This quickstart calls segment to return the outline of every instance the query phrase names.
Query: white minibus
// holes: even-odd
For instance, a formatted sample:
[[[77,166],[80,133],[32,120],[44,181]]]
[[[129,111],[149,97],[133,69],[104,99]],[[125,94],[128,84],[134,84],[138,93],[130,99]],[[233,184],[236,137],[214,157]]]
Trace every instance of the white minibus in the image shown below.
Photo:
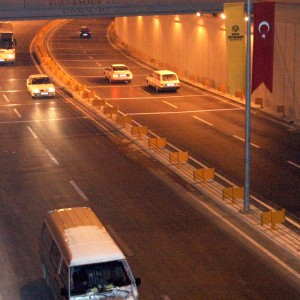
[[[58,209],[48,212],[44,222],[40,239],[40,252],[42,264],[43,275],[54,294],[56,299],[76,299],[80,300],[91,299],[97,300],[104,299],[126,299],[134,300],[138,299],[138,294],[137,287],[140,283],[140,278],[134,278],[124,255],[101,222],[89,207],[77,207],[73,208]]]

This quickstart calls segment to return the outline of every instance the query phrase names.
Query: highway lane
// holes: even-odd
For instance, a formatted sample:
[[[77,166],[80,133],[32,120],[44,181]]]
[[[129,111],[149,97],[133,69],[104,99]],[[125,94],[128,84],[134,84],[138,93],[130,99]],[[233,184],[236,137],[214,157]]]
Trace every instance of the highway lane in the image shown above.
[[[56,58],[63,67],[81,82],[97,92],[101,97],[118,106],[124,113],[133,115],[134,119],[142,124],[147,125],[156,133],[167,138],[172,143],[183,150],[188,150],[192,156],[210,166],[215,167],[217,171],[238,185],[244,185],[244,123],[245,115],[244,106],[232,102],[204,91],[185,85],[176,93],[157,93],[152,89],[145,86],[145,78],[150,70],[127,57],[112,47],[106,39],[106,29],[109,23],[90,25],[94,34],[91,40],[76,40],[76,29],[79,25],[79,22],[66,25],[55,33],[51,47]],[[252,153],[251,182],[252,194],[258,196],[266,202],[285,208],[291,213],[300,216],[299,196],[300,192],[300,155],[299,151],[300,141],[300,135],[293,125],[285,124],[258,111],[252,111]],[[112,63],[126,63],[133,73],[134,78],[131,84],[119,83],[110,84],[103,77],[104,67]]]
[[[299,295],[299,286],[292,276],[285,271],[224,223],[218,214],[209,213],[198,201],[208,205],[204,198],[187,191],[183,184],[174,179],[165,168],[135,148],[114,131],[105,131],[69,99],[58,96],[53,99],[31,99],[25,89],[25,82],[28,75],[38,71],[30,61],[21,59],[13,66],[2,66],[0,76],[0,208],[0,299],[53,299],[42,278],[41,266],[38,254],[38,240],[43,219],[47,211],[56,208],[85,205],[90,206],[113,231],[126,254],[136,276],[142,276],[141,299],[225,299],[274,298],[296,299]],[[30,57],[28,52],[30,40],[44,22],[20,22],[15,26],[20,47],[24,53],[23,57]],[[240,228],[242,224],[232,223]],[[258,238],[254,233],[250,233],[254,238]]]

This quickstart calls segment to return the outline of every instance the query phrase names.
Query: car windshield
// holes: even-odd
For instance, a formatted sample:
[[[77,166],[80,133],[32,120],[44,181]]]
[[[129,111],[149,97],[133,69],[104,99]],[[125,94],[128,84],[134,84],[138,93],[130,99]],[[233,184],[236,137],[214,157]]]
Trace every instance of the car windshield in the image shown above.
[[[47,77],[42,77],[38,78],[33,78],[32,80],[32,84],[49,84],[51,83],[49,78]]]
[[[162,75],[163,82],[164,81],[172,81],[177,80],[177,76],[174,74],[164,74],[166,75]]]
[[[76,296],[89,293],[105,293],[115,289],[127,286],[131,283],[129,278],[125,269],[122,261],[112,261],[110,262],[100,263],[88,265],[71,267],[71,296]]]
[[[124,71],[129,69],[125,66],[116,66],[112,68],[114,69],[112,70],[117,71]]]

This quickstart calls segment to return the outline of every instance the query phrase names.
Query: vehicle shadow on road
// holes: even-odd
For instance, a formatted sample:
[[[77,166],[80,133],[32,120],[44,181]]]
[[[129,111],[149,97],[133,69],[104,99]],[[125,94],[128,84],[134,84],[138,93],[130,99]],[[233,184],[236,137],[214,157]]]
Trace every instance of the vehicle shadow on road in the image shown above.
[[[23,300],[35,300],[39,299],[48,300],[53,300],[54,298],[50,290],[47,285],[46,281],[43,278],[30,282],[21,288],[20,295],[21,295],[20,299]]]

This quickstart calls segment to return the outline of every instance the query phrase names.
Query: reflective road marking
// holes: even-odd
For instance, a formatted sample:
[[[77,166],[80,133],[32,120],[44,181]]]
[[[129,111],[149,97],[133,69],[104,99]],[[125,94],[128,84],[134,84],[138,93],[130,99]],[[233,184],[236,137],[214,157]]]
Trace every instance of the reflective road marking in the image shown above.
[[[89,201],[89,199],[87,197],[77,185],[74,181],[69,181],[73,188],[74,188],[84,201]]]
[[[245,142],[245,139],[242,138],[238,136],[234,135],[232,136],[235,137],[235,138],[244,142]],[[252,146],[256,148],[260,148],[261,147],[253,143],[251,143]]]
[[[57,165],[59,165],[59,163],[55,158],[50,152],[50,151],[46,149],[45,151],[53,162]]]
[[[295,163],[291,161],[287,161],[288,163],[298,168],[300,168],[300,165]]]
[[[31,128],[30,126],[27,126],[28,129],[33,136],[33,137],[37,139],[38,137],[35,133]]]
[[[163,102],[168,105],[174,108],[178,108],[178,107],[164,100],[161,102]]]
[[[208,125],[213,127],[213,124],[202,119],[196,116],[194,116],[192,117]]]

